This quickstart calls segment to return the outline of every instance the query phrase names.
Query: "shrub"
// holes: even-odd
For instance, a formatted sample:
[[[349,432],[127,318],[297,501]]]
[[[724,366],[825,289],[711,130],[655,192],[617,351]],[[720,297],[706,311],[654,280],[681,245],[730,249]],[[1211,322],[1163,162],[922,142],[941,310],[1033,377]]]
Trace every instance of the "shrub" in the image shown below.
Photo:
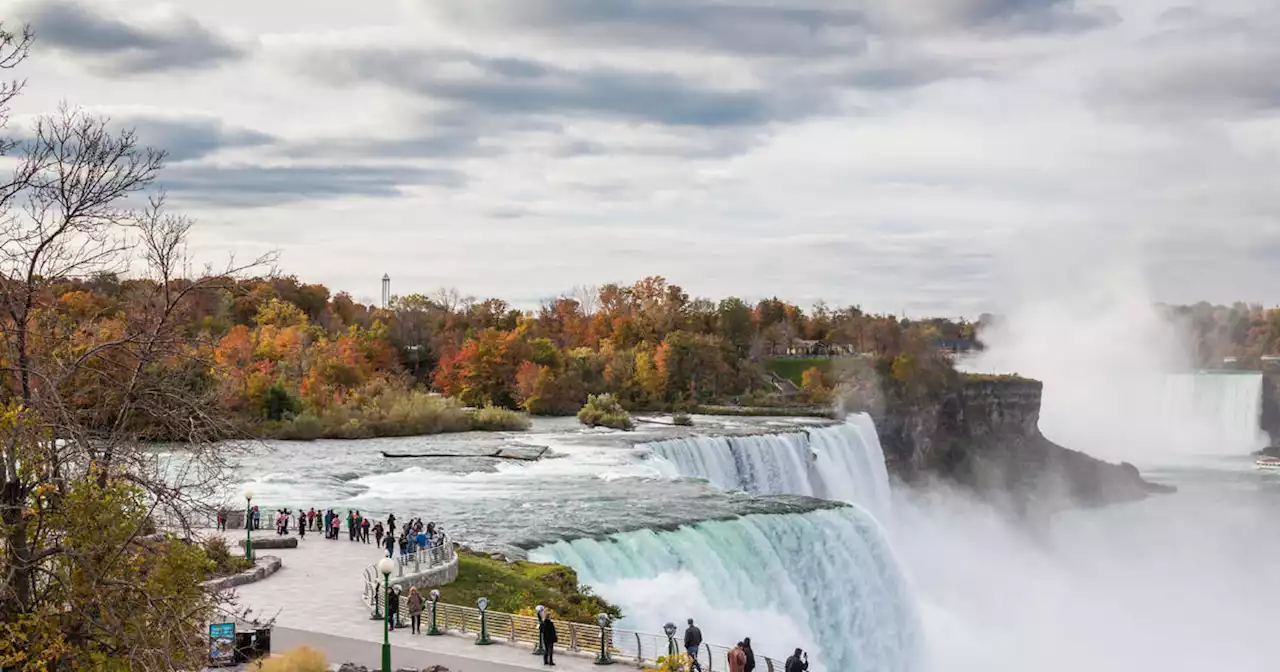
[[[681,426],[693,426],[693,421],[690,415],[686,413],[679,412],[674,414],[672,420],[674,425]]]
[[[252,568],[252,563],[240,555],[233,555],[225,538],[220,536],[213,536],[204,540],[202,545],[206,556],[212,564],[211,575],[216,577],[232,575]]]
[[[524,430],[530,428],[531,422],[527,415],[506,409],[490,405],[485,406],[470,412],[471,422],[471,429],[479,431],[509,431]]]
[[[591,395],[577,416],[582,424],[593,427],[601,426],[628,431],[634,429],[634,423],[630,416],[617,399],[610,394]]]
[[[280,656],[274,656],[263,661],[259,669],[262,672],[328,672],[331,668],[327,659],[322,653],[306,646],[301,646],[291,650]]]

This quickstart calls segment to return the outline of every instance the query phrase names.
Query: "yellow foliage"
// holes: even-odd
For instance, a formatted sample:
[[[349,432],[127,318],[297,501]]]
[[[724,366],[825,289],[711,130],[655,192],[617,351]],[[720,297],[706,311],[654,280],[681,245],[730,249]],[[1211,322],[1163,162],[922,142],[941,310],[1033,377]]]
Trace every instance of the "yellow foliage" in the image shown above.
[[[263,661],[259,669],[262,672],[329,672],[330,666],[326,657],[321,653],[307,646],[301,646],[291,650],[280,656],[275,656]]]

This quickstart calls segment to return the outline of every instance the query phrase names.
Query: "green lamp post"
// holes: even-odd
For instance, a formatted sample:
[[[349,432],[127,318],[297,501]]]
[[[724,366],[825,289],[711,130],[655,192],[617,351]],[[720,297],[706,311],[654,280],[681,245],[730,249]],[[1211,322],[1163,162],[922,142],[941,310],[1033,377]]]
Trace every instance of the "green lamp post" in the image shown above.
[[[430,626],[427,635],[436,636],[443,635],[437,625],[437,604],[440,597],[440,592],[434,588],[430,593],[431,605],[431,615]]]
[[[539,625],[535,641],[534,655],[543,655],[545,650],[542,638],[542,631],[541,626],[544,616],[545,607],[542,605],[537,605],[535,608],[535,614]]]
[[[382,647],[382,672],[392,672],[391,661],[391,653],[389,641],[389,623],[391,610],[389,608],[390,593],[389,582],[389,576],[394,570],[394,562],[389,558],[383,558],[377,565],[379,572],[384,576],[384,602],[387,606],[384,609],[385,616],[383,620],[384,626],[384,641]]]
[[[245,520],[246,532],[245,555],[246,560],[253,562],[253,554],[251,534],[252,530],[252,507],[251,502],[253,495],[252,490],[247,490],[243,493],[246,499],[246,516]]]
[[[477,606],[480,612],[480,632],[475,642],[478,645],[488,645],[492,644],[487,632],[487,620],[486,616],[488,601],[486,597],[480,597],[477,601]]]
[[[595,660],[595,665],[610,665],[614,663],[609,652],[607,644],[607,633],[610,623],[610,617],[606,614],[602,613],[597,615],[596,620],[600,630],[600,650],[598,655]]]

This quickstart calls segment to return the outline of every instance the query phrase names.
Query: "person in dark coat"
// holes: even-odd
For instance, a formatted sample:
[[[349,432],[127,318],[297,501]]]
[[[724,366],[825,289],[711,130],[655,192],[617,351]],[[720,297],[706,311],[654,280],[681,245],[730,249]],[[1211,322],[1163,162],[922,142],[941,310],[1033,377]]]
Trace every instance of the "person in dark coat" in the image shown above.
[[[390,630],[394,630],[399,621],[400,595],[398,591],[398,587],[393,587],[388,598],[387,615]]]
[[[544,651],[543,658],[543,665],[556,666],[553,659],[555,645],[558,641],[557,631],[551,618],[551,612],[548,608],[545,613],[542,621],[539,627],[539,633]]]
[[[686,651],[692,660],[691,668],[703,672],[697,658],[698,653],[703,641],[701,630],[694,624],[694,619],[690,618],[687,620],[688,626],[684,635],[684,646]]]
[[[385,546],[387,554],[386,558],[387,557],[394,557],[395,538],[392,534],[388,534],[385,539]]]
[[[749,637],[743,640],[743,649],[746,658],[744,672],[753,672],[756,666],[753,649],[751,647],[751,641]]]
[[[307,527],[307,517],[306,513],[300,510],[298,517],[298,532],[300,538],[305,538]]]
[[[788,658],[785,664],[784,672],[807,672],[809,665],[807,653],[802,653],[801,648],[796,648],[794,655]]]

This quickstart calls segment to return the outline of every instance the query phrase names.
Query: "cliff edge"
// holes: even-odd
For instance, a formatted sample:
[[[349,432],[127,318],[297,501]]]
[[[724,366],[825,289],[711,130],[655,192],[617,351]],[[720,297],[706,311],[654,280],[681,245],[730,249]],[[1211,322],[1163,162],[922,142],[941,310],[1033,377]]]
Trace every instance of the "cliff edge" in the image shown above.
[[[1038,428],[1043,383],[1011,376],[962,376],[933,403],[890,407],[876,421],[890,470],[906,482],[917,482],[934,475],[958,482],[988,496],[1005,497],[1018,509],[1054,510],[1070,506],[1095,506],[1141,499],[1152,493],[1167,492],[1173,488],[1145,482],[1134,465],[1109,463],[1059,445],[1042,436]]]

